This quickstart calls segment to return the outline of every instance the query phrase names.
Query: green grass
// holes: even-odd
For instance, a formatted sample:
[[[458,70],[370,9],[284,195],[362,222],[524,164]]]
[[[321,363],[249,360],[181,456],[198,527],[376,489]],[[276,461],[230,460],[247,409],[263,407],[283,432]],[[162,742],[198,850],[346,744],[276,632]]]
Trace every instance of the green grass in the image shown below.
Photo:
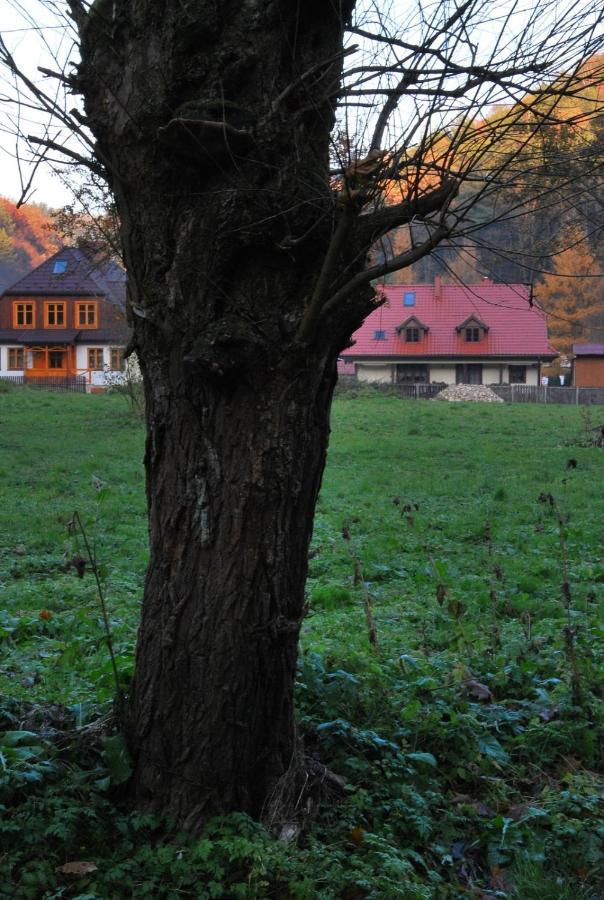
[[[311,552],[308,587],[309,611],[302,633],[298,697],[299,723],[308,749],[348,782],[344,801],[327,803],[298,848],[276,842],[260,827],[237,815],[213,821],[200,841],[173,834],[164,822],[130,813],[121,803],[119,783],[129,772],[118,737],[106,739],[102,753],[95,747],[58,749],[44,734],[14,735],[26,701],[41,710],[51,703],[67,706],[82,725],[109,709],[113,687],[104,631],[91,573],[80,579],[65,563],[80,551],[67,526],[77,509],[96,543],[120,669],[126,680],[131,668],[146,556],[142,429],[119,398],[13,391],[0,395],[0,695],[0,728],[0,764],[0,897],[224,897],[337,898],[575,897],[590,900],[602,896],[604,845],[602,770],[604,635],[601,612],[604,586],[601,540],[604,533],[604,450],[582,447],[585,411],[558,406],[453,404],[401,400],[368,391],[341,395],[334,404],[331,443]],[[380,647],[369,646],[363,607],[363,586],[353,584],[353,555],[358,559],[374,610]],[[99,870],[70,884],[54,868],[70,860],[93,860]],[[563,597],[564,554],[571,604]]]

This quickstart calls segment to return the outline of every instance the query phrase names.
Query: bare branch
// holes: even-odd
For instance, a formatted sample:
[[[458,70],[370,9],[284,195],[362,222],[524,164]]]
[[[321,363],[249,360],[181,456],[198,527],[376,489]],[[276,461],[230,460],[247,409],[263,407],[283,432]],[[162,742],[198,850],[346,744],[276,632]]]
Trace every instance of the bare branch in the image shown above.
[[[76,162],[80,165],[84,166],[102,178],[106,178],[106,174],[102,166],[93,159],[87,159],[69,148],[52,140],[46,139],[41,139],[31,135],[28,135],[27,139],[30,143],[43,146],[47,148],[55,150],[63,155]]]

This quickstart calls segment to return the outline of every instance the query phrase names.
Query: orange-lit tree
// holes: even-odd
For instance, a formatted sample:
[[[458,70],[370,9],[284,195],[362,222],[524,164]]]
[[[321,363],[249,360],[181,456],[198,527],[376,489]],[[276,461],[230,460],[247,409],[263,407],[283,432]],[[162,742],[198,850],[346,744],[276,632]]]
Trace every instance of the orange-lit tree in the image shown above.
[[[0,196],[0,285],[5,287],[39,264],[59,246],[59,237],[51,230],[52,219],[48,209],[32,204],[19,207],[13,202]]]
[[[584,342],[601,338],[593,321],[594,316],[602,312],[604,275],[599,262],[594,256],[584,231],[578,226],[565,228],[560,236],[561,250],[555,255],[553,271],[544,277],[536,292],[538,300],[548,314],[548,325],[551,342],[561,352],[568,353],[574,341]]]

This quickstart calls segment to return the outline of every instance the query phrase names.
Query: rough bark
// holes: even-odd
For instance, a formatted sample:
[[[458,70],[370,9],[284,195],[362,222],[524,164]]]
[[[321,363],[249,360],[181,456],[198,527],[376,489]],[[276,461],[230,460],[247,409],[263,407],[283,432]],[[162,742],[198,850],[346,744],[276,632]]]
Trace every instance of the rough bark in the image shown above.
[[[298,634],[303,610],[306,563],[315,503],[325,460],[336,355],[371,305],[371,291],[361,292],[318,329],[306,311],[321,302],[316,285],[327,291],[365,262],[350,241],[340,241],[327,269],[323,265],[334,234],[349,230],[329,188],[329,135],[334,122],[333,87],[340,75],[344,8],[310,2],[178,0],[97,0],[89,17],[77,13],[83,52],[78,82],[121,217],[134,340],[145,379],[148,436],[146,459],[151,550],[129,715],[137,800],[148,808],[169,810],[179,822],[194,828],[212,811],[238,809],[258,816],[271,789],[289,765],[294,748],[293,689]]]

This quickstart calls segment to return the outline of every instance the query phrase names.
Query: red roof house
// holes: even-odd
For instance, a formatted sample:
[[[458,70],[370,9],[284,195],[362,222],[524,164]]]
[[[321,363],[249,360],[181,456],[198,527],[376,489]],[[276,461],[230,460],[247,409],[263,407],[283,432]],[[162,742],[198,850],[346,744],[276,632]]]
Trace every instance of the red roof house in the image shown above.
[[[361,327],[353,336],[353,345],[342,353],[342,358],[355,364],[357,377],[361,380],[392,383],[445,383],[494,384],[511,383],[540,384],[540,364],[554,359],[559,353],[548,343],[546,313],[531,300],[528,286],[523,284],[503,285],[486,280],[476,285],[446,285],[437,277],[433,285],[385,285],[378,287],[377,294],[386,301],[367,317]]]

